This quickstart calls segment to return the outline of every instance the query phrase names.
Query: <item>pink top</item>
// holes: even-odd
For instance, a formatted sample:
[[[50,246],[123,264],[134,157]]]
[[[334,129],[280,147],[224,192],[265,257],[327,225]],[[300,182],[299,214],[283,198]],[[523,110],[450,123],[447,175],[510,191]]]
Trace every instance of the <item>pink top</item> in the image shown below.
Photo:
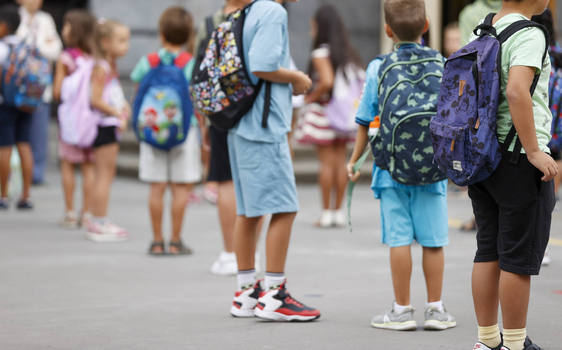
[[[121,86],[117,76],[111,67],[111,65],[105,60],[100,60],[95,63],[104,69],[108,75],[103,92],[102,99],[113,108],[120,110],[125,106],[126,100]],[[110,116],[103,114],[99,125],[103,127],[114,126],[120,126],[120,121],[117,116]]]

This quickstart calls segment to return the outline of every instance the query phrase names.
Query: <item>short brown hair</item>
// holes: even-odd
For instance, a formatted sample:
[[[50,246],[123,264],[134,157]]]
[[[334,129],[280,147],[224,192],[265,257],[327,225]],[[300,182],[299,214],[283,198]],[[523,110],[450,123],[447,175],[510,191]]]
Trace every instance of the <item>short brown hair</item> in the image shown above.
[[[424,0],[385,0],[384,5],[385,20],[399,40],[408,41],[415,41],[422,35],[426,22],[426,12]]]
[[[193,19],[190,13],[182,7],[176,6],[166,9],[161,16],[159,22],[159,32],[168,43],[175,45],[182,45],[186,44],[192,35]]]
[[[92,52],[92,38],[96,24],[96,19],[90,12],[83,10],[71,10],[64,15],[64,23],[68,23],[70,26],[70,34],[68,40],[65,44],[69,47],[75,47],[86,53],[91,54]]]

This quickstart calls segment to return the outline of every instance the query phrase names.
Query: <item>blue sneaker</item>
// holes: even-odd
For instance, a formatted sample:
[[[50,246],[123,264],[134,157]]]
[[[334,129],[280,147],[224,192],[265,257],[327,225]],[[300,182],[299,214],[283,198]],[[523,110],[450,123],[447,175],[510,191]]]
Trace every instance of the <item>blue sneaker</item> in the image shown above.
[[[9,202],[7,198],[0,198],[0,210],[8,210],[9,208]]]
[[[17,204],[17,209],[20,210],[32,210],[33,208],[33,203],[28,199],[21,199]]]

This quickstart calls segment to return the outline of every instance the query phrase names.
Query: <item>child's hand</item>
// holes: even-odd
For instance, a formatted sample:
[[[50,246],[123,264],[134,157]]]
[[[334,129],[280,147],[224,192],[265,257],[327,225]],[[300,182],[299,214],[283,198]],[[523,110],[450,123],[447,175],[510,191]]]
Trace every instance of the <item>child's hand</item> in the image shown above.
[[[132,112],[130,106],[127,104],[125,104],[122,108],[121,110],[120,117],[126,120],[129,120],[131,116]]]
[[[355,182],[359,179],[360,175],[360,171],[358,171],[354,172],[354,170],[355,162],[349,162],[347,165],[347,171],[348,177],[350,181]]]
[[[302,72],[298,71],[299,72],[295,72],[295,79],[293,82],[293,93],[295,96],[304,94],[305,93],[311,89],[312,85],[312,81],[309,76]]]
[[[545,175],[540,179],[544,182],[547,182],[553,179],[557,175],[560,170],[557,164],[551,156],[541,151],[537,151],[527,155],[529,162],[534,166],[540,171]]]

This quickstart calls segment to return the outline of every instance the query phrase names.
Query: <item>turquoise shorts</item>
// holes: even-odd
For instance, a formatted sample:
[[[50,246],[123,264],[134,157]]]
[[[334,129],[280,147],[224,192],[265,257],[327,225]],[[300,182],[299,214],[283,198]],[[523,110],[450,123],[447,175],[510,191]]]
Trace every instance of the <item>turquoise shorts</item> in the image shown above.
[[[391,247],[397,247],[411,245],[415,239],[422,247],[442,247],[448,245],[448,226],[447,199],[445,195],[427,191],[417,186],[399,186],[401,187],[382,188],[380,194],[381,204],[382,242]]]
[[[257,217],[270,214],[298,212],[298,205],[295,178],[290,150],[287,138],[282,142],[262,142],[249,140],[230,132],[228,136],[228,145],[233,182],[235,188],[237,215],[249,217]]]

